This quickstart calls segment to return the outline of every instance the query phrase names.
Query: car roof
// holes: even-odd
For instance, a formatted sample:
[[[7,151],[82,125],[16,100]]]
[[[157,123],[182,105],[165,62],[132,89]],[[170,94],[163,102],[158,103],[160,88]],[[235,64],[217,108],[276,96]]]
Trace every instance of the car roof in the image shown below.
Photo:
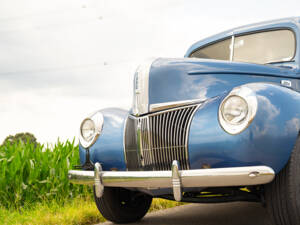
[[[300,23],[300,17],[288,17],[290,18],[285,18],[267,21],[252,24],[238,27],[222,32],[204,39],[197,42],[192,45],[187,51],[184,57],[188,57],[192,52],[201,47],[213,42],[231,37],[233,35],[238,35],[246,33],[250,33],[256,31],[274,29],[283,28],[288,28],[293,29],[293,30],[296,34],[297,43],[298,43]]]

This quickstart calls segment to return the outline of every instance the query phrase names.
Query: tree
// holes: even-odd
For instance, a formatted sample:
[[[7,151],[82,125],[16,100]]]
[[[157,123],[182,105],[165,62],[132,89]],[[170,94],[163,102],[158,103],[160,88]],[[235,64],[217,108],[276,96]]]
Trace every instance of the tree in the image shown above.
[[[21,142],[26,143],[34,143],[36,147],[39,143],[37,141],[36,137],[32,134],[28,132],[24,132],[26,133],[18,133],[13,136],[14,135],[11,135],[7,136],[3,142],[3,146],[4,145],[7,143],[14,144],[21,141]]]

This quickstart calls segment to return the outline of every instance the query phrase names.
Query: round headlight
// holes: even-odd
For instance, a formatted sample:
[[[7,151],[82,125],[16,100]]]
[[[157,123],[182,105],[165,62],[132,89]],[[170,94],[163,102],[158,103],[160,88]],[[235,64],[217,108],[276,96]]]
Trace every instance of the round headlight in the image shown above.
[[[79,139],[80,143],[84,148],[88,148],[94,144],[100,135],[102,131],[104,120],[103,116],[101,112],[96,112],[89,117],[83,120],[80,127],[80,134]]]
[[[242,98],[238,96],[230,96],[230,97],[226,99],[223,103],[221,107],[222,117],[223,115],[224,120],[230,124],[234,125],[238,125],[244,122],[247,116],[248,112],[248,105],[246,101]]]
[[[94,122],[90,119],[86,119],[82,122],[80,132],[81,130],[81,135],[85,141],[90,141],[93,137],[95,133],[95,126]]]
[[[232,134],[236,134],[240,133],[244,130],[250,125],[256,114],[257,110],[257,98],[255,92],[247,86],[241,86],[236,88],[235,88],[230,92],[228,96],[224,98],[224,99],[220,105],[219,110],[219,122],[221,126],[227,133]]]

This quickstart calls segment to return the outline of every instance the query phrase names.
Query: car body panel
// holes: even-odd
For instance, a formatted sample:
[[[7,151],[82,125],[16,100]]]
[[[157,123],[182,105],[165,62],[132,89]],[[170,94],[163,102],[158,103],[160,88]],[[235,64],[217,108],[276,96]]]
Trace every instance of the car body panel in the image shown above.
[[[126,165],[124,155],[123,144],[124,126],[126,119],[128,115],[128,111],[122,109],[114,108],[108,108],[99,111],[103,114],[104,120],[103,129],[101,135],[93,146],[90,147],[90,159],[93,163],[97,162],[101,163],[103,169],[108,171],[115,170],[126,170]],[[86,151],[80,144],[79,148],[80,156],[80,160],[81,164],[84,164],[86,160]]]
[[[192,100],[197,99],[204,101],[228,91],[235,87],[248,83],[257,82],[264,82],[278,84],[280,85],[282,80],[289,80],[292,84],[291,88],[297,91],[300,91],[300,83],[298,78],[300,75],[297,71],[289,69],[272,66],[268,66],[246,63],[222,61],[220,60],[194,59],[158,59],[152,63],[149,79],[149,104],[155,104],[176,101]],[[241,72],[239,73],[239,67]]]
[[[191,124],[189,136],[189,156],[191,169],[208,168],[219,168],[245,166],[249,166],[266,165],[274,169],[277,174],[286,164],[298,136],[300,125],[299,121],[300,115],[300,94],[289,89],[272,84],[260,83],[253,83],[246,85],[256,92],[258,103],[258,110],[256,116],[248,128],[238,135],[231,135],[224,131],[220,125],[218,119],[218,112],[219,106],[226,94],[212,99],[204,103],[195,114]]]

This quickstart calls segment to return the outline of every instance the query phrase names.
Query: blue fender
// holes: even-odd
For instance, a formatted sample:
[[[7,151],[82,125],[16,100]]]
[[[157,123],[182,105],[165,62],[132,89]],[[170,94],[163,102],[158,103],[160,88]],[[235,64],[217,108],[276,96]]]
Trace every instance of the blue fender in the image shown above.
[[[232,167],[264,165],[271,167],[277,173],[281,171],[287,163],[289,159],[299,133],[300,121],[300,94],[290,89],[281,86],[268,83],[253,83],[244,85],[250,88],[256,93],[258,102],[258,107],[256,115],[249,127],[239,134],[235,135],[229,134],[223,130],[218,121],[218,115],[219,105],[229,92],[220,96],[210,99],[200,106],[194,115],[191,123],[188,144],[190,165],[191,169]]]
[[[114,108],[106,108],[99,111],[103,114],[104,122],[102,132],[95,144],[90,147],[90,158],[93,163],[98,162],[102,164],[102,169],[108,171],[113,170],[117,170],[122,171],[126,170],[126,165],[124,157],[123,137],[125,120],[128,116],[128,112],[122,109]],[[86,157],[86,150],[79,144],[80,160],[81,164],[84,164]]]

